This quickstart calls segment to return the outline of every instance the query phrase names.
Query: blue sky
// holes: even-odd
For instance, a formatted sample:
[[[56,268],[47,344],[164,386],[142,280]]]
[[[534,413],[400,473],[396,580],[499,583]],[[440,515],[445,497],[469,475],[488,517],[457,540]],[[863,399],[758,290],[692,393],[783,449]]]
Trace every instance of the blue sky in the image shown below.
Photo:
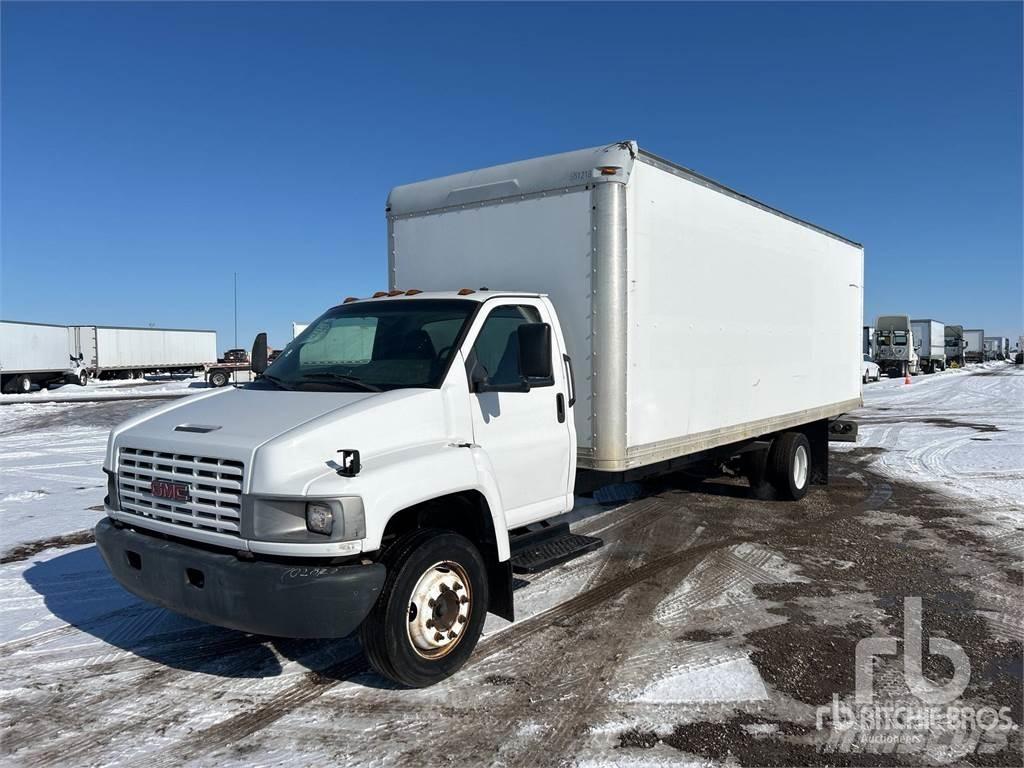
[[[231,273],[240,272],[239,340],[244,346],[262,328],[279,344],[288,338],[292,320],[308,320],[342,298],[386,287],[384,202],[389,188],[399,183],[626,138],[789,212],[866,244],[866,319],[889,312],[931,317],[1013,337],[1022,332],[1022,4],[738,4],[405,5],[205,3],[6,3],[2,7],[2,244],[0,317],[23,320],[215,328],[222,350],[232,343]]]

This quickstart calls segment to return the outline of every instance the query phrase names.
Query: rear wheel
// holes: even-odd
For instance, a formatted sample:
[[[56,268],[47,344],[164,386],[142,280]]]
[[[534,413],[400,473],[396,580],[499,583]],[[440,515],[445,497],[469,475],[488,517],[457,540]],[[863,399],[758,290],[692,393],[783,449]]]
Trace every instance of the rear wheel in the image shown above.
[[[780,498],[792,500],[799,500],[806,494],[810,480],[811,470],[811,457],[810,444],[806,436],[799,432],[787,432],[775,438],[770,449],[768,459],[768,478]]]
[[[215,387],[224,387],[228,382],[229,378],[227,373],[223,371],[215,371],[210,374],[209,381],[210,384]]]
[[[30,392],[32,388],[32,380],[30,376],[26,374],[21,374],[14,377],[14,378],[9,386],[11,392],[19,394],[26,394]]]
[[[396,542],[383,555],[387,577],[380,597],[360,628],[360,638],[370,664],[381,675],[406,686],[425,688],[454,674],[469,658],[480,636],[488,606],[488,589],[485,564],[477,548],[466,538],[453,532],[434,529],[414,531]]]

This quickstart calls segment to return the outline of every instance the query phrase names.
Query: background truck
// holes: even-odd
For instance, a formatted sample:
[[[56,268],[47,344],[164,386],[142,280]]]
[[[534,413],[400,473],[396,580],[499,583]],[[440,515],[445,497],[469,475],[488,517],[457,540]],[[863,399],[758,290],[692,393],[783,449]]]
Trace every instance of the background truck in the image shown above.
[[[947,364],[961,367],[965,364],[964,355],[964,331],[962,325],[946,325],[944,328],[944,345]]]
[[[984,359],[989,361],[996,360],[1000,360],[1004,358],[1003,351],[1003,337],[985,336],[983,339]]]
[[[910,320],[907,315],[879,316],[876,322],[875,341],[876,361],[882,370],[892,378],[920,374],[920,364]]]
[[[911,320],[915,350],[918,354],[919,364],[924,373],[933,373],[938,370],[944,370],[946,366],[945,339],[945,325],[941,322],[929,319]]]
[[[6,393],[28,393],[35,384],[43,387],[68,381],[73,381],[85,385],[88,375],[78,360],[78,354],[73,337],[66,326],[12,321],[0,321],[0,390]]]
[[[874,359],[874,342],[875,328],[872,326],[863,326],[863,354],[868,356]]]
[[[983,362],[985,349],[984,340],[984,329],[966,329],[963,331],[964,351],[964,356],[965,362],[970,363]]]
[[[76,342],[81,352],[83,364],[96,378],[136,378],[153,373],[198,373],[217,360],[216,331],[204,330],[122,327],[84,325],[70,327],[77,337]]]
[[[470,657],[488,612],[514,619],[513,572],[532,573],[601,545],[551,520],[573,508],[574,490],[684,467],[711,474],[727,466],[747,476],[754,491],[793,501],[827,479],[829,434],[848,435],[839,415],[861,405],[862,246],[795,218],[623,142],[394,188],[388,199],[389,289],[366,299],[349,298],[312,322],[268,368],[265,333],[253,347],[253,369],[262,376],[249,385],[212,390],[144,413],[112,430],[105,460],[108,518],[96,528],[96,541],[109,568],[126,588],[148,600],[201,620],[259,634],[331,638],[358,630],[368,660],[379,673],[408,686],[426,686],[455,672]],[[796,360],[776,354],[780,342],[804,351]],[[693,345],[707,351],[699,357],[680,353]]]

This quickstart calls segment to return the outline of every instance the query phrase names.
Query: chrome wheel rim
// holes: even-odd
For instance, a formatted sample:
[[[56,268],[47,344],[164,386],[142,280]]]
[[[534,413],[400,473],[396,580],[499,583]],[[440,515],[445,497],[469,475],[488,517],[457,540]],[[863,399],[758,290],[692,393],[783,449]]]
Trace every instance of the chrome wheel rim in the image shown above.
[[[805,446],[799,445],[794,452],[793,469],[793,478],[794,484],[797,489],[801,489],[806,485],[809,463],[809,458]]]
[[[408,610],[407,636],[413,649],[422,658],[433,660],[447,655],[458,645],[468,627],[472,606],[472,589],[465,569],[457,563],[450,561],[441,561],[427,568],[416,583],[411,595]]]

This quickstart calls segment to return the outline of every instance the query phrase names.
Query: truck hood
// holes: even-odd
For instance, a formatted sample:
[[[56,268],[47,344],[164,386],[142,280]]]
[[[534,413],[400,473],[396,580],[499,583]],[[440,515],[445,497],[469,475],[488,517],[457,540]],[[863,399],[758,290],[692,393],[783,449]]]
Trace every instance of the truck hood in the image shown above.
[[[117,452],[122,446],[164,452],[230,459],[250,464],[254,450],[263,444],[303,424],[377,395],[373,393],[353,392],[296,392],[233,388],[191,398],[146,413],[117,427],[111,434],[107,466],[113,469]]]
[[[167,453],[241,461],[245,467],[243,493],[278,495],[305,494],[317,479],[326,475],[337,477],[335,460],[339,449],[359,449],[365,466],[371,467],[377,459],[413,448],[446,443],[450,430],[446,417],[447,409],[441,391],[432,389],[403,389],[379,393],[345,392],[293,392],[274,390],[234,389],[219,391],[158,408],[120,425],[111,433],[105,467],[115,470],[119,450],[123,447]]]

